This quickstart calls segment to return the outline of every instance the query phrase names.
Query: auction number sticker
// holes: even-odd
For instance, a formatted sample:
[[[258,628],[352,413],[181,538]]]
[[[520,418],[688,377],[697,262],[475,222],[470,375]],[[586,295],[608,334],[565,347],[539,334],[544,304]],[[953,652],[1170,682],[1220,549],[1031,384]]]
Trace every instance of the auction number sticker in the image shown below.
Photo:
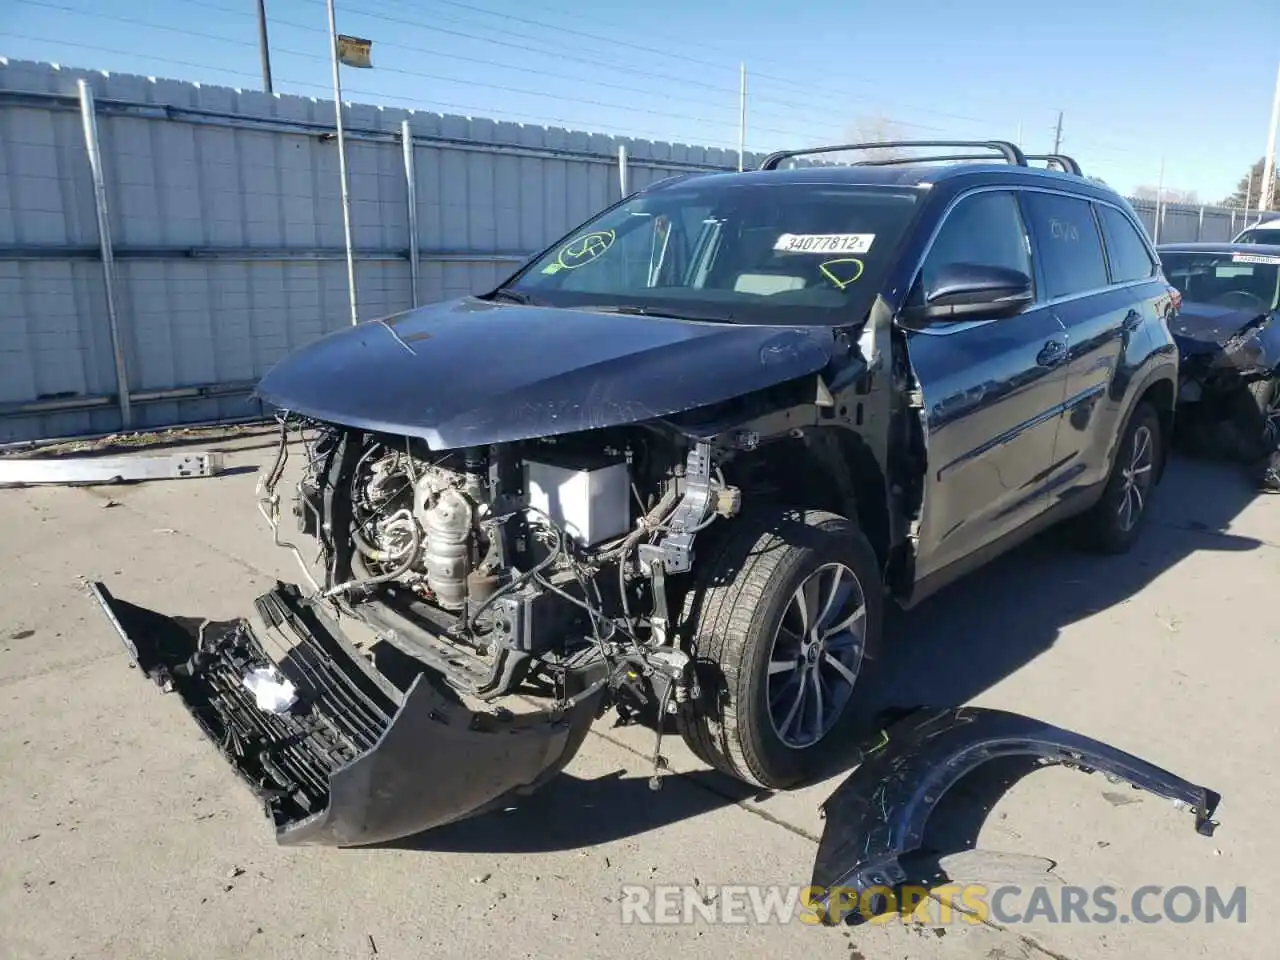
[[[1232,257],[1232,262],[1241,263],[1250,263],[1274,265],[1280,265],[1280,256],[1276,256],[1249,254],[1234,254]]]
[[[875,234],[841,234],[809,235],[784,233],[778,237],[774,245],[774,251],[786,253],[841,254],[865,254],[869,251],[875,238]]]

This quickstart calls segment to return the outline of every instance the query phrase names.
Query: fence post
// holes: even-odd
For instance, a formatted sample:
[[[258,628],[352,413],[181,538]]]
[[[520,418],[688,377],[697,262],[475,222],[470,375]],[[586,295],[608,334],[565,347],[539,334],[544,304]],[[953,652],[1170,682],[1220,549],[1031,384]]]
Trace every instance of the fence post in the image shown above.
[[[625,199],[628,195],[628,183],[629,175],[627,153],[625,144],[620,144],[618,148],[618,172],[620,191],[620,199]]]
[[[1201,241],[1202,237],[1204,218],[1204,207],[1202,204],[1199,209],[1196,236],[1196,240],[1197,242]]]
[[[1236,234],[1236,213],[1235,208],[1231,208],[1231,238],[1234,238]]]
[[[93,93],[85,80],[78,80],[83,131],[92,176],[100,251],[103,273],[109,327],[114,359],[118,403],[123,429],[132,427],[132,407],[127,368],[120,330],[116,301],[115,268],[104,175],[98,137]]]
[[[407,194],[410,268],[412,305],[416,308],[420,305],[420,272],[418,214],[416,198],[416,173],[413,140],[409,122],[406,118],[401,125],[401,133]]]

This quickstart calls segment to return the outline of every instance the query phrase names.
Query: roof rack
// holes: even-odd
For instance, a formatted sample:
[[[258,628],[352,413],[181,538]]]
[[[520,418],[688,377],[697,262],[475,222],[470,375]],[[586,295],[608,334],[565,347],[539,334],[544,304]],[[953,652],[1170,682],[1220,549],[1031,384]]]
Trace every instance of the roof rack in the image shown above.
[[[1059,165],[1063,171],[1078,176],[1083,176],[1080,166],[1076,160],[1070,156],[1059,154],[1045,154],[1041,155],[1026,155],[1027,161],[1045,161],[1051,164],[1055,163]]]
[[[996,152],[1010,165],[1027,166],[1027,159],[1019,147],[1010,142],[997,140],[987,141],[921,141],[876,142],[834,145],[776,152],[767,156],[760,166],[760,170],[775,170],[782,160],[803,156],[861,150],[930,147],[954,148],[967,147],[977,147]],[[977,157],[937,157],[896,160],[887,162],[892,163],[909,163],[927,160],[964,159],[994,159],[984,155]],[[886,161],[862,161],[866,164],[884,164]]]

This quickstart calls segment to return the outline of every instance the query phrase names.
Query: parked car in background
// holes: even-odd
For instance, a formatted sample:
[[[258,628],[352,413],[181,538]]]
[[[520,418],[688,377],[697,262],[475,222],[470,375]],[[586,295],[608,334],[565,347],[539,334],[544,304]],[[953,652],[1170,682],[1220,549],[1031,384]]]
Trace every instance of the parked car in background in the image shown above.
[[[295,651],[274,662],[248,624],[201,629],[199,658],[167,636],[160,648],[106,592],[102,601],[155,674],[170,679],[212,737],[228,747],[227,757],[265,797],[283,841],[344,844],[385,841],[472,814],[544,783],[572,757],[590,724],[610,706],[624,719],[673,713],[690,747],[709,764],[758,787],[788,788],[823,770],[830,751],[849,741],[856,692],[875,656],[886,601],[908,607],[1050,525],[1069,520],[1092,549],[1120,553],[1136,542],[1165,463],[1177,393],[1178,352],[1169,330],[1177,299],[1129,203],[1058,156],[1063,171],[1035,168],[1011,142],[843,145],[773,154],[758,171],[672,177],[621,200],[539,254],[493,290],[359,324],[297,350],[264,377],[257,395],[281,412],[281,448],[260,484],[260,506],[279,537],[284,495],[320,562],[304,566],[314,592],[283,586],[258,600],[262,630]],[[789,159],[888,147],[980,152],[783,169]],[[343,634],[347,620],[364,622],[397,655],[370,663]],[[302,476],[292,491],[282,481],[293,427],[305,442]],[[270,706],[311,690],[283,716]]]
[[[1270,457],[1280,440],[1276,427],[1280,413],[1280,247],[1256,243],[1183,243],[1159,245],[1158,250],[1166,277],[1182,294],[1181,308],[1170,326],[1180,352],[1178,434],[1190,451],[1257,464]],[[1276,241],[1280,245],[1280,230],[1272,229]]]
[[[1241,231],[1233,238],[1232,243],[1276,245],[1280,245],[1280,215],[1275,215]]]

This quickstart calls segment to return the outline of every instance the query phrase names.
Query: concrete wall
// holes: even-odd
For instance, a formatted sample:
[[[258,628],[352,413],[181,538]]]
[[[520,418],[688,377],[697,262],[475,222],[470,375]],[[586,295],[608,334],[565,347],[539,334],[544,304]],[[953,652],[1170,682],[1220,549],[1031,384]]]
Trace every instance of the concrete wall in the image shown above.
[[[0,442],[120,430],[115,356],[100,252],[93,180],[80,106],[78,81],[84,78],[93,94],[115,264],[117,324],[136,428],[259,414],[244,390],[290,350],[350,323],[333,102],[0,59]],[[620,197],[619,146],[626,147],[629,190],[680,172],[737,168],[732,151],[349,103],[344,111],[360,319],[382,316],[411,306],[410,233],[401,121],[409,120],[412,136],[422,303],[491,287],[516,265]],[[1226,239],[1239,229],[1228,210],[1168,207],[1159,239]],[[1155,228],[1155,205],[1134,202],[1152,234]]]

